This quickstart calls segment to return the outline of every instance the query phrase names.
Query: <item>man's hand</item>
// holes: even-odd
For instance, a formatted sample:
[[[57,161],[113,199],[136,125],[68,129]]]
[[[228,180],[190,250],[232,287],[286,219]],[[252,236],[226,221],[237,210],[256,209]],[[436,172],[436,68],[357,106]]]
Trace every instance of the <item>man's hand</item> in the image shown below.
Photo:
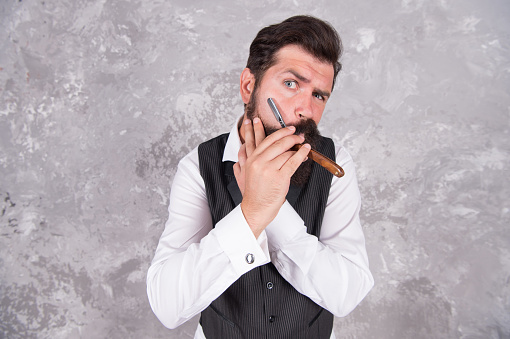
[[[288,150],[293,146],[304,141],[303,136],[293,135],[295,128],[291,126],[279,130],[273,133],[266,138],[263,126],[259,119],[255,118],[252,125],[251,120],[245,120],[242,127],[244,129],[245,141],[239,152],[239,161],[234,166],[234,173],[243,197],[241,208],[246,219],[255,236],[258,237],[265,228],[276,216],[285,199],[289,186],[291,177],[307,156],[311,146],[306,145],[296,152]]]

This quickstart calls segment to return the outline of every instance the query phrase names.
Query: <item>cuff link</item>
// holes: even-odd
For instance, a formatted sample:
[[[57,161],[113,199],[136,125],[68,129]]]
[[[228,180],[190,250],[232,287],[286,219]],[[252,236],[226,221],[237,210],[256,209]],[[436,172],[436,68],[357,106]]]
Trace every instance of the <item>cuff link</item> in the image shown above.
[[[249,253],[248,253],[245,258],[246,262],[249,264],[253,264],[255,260],[255,258],[253,254]]]

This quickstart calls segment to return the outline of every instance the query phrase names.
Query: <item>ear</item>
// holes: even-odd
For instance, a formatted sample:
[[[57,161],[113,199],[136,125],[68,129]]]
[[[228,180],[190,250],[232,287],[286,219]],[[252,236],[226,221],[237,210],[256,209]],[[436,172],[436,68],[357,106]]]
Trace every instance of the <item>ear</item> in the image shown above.
[[[240,92],[242,100],[243,100],[244,104],[248,104],[249,101],[254,89],[255,83],[255,78],[253,74],[251,72],[249,68],[245,68],[241,74],[240,79]]]

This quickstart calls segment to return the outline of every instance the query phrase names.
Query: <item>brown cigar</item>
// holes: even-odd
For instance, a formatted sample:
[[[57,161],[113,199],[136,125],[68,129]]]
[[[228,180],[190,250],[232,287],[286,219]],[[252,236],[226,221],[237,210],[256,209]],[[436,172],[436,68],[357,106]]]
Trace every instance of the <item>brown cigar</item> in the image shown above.
[[[339,178],[345,175],[344,171],[341,166],[336,163],[335,162],[319,152],[312,149],[308,152],[308,157],[323,167],[331,173]],[[291,148],[292,151],[298,151],[303,145],[298,143]]]
[[[324,155],[312,149],[309,152],[308,157],[323,167],[335,176],[340,177],[344,176],[344,170],[337,164],[335,162]],[[280,124],[282,128],[287,127],[277,107],[272,98],[268,98],[267,102],[274,114],[276,119]],[[291,150],[296,151],[301,148],[302,144],[299,144],[292,147]]]

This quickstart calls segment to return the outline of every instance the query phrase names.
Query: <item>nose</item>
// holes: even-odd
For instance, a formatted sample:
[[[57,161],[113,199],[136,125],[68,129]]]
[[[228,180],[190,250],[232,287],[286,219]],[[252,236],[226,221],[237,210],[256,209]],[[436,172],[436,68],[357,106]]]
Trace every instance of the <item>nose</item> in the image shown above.
[[[313,96],[308,93],[301,93],[296,99],[295,114],[297,119],[301,120],[304,119],[312,119],[313,117],[312,97]]]

